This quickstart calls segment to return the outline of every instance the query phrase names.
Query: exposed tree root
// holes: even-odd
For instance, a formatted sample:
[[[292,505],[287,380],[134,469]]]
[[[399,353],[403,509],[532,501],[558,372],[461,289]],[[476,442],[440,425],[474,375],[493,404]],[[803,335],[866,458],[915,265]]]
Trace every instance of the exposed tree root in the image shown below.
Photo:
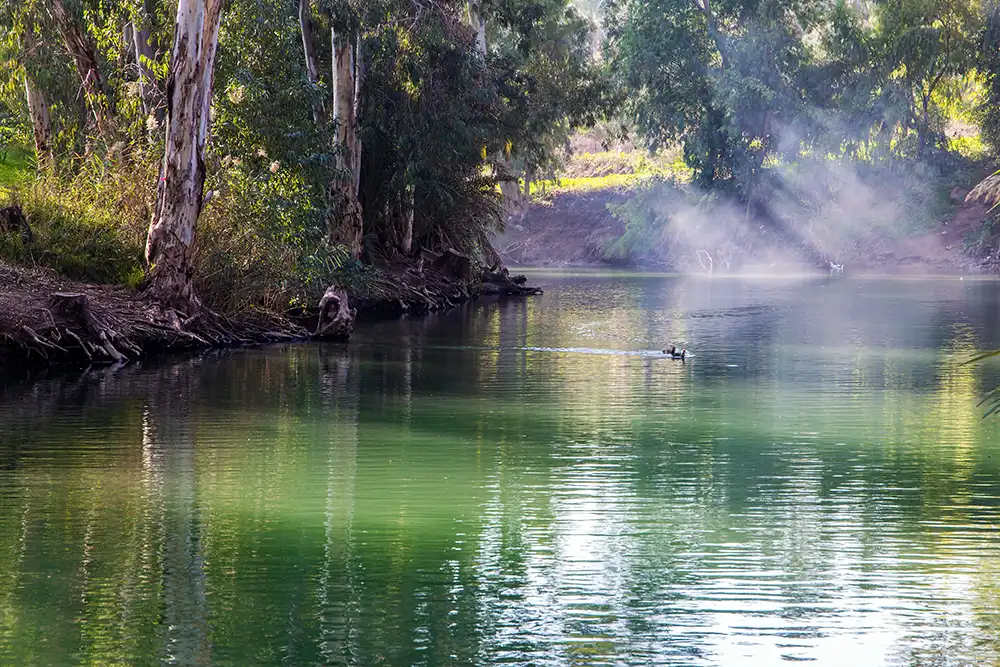
[[[357,311],[419,314],[447,309],[485,294],[519,296],[538,294],[542,290],[526,286],[524,276],[511,277],[498,261],[490,270],[474,272],[469,258],[451,250],[439,254],[425,251],[423,256],[386,268],[369,284],[347,288],[331,286],[314,310],[297,313],[293,318],[261,311],[242,314],[237,320],[201,307],[192,314],[158,306],[124,289],[64,281],[47,272],[16,268],[0,263],[0,363],[68,363],[121,365],[159,353],[252,345],[310,339],[345,340],[352,334]]]
[[[476,270],[469,259],[451,248],[439,254],[423,248],[418,257],[402,259],[380,266],[382,275],[369,284],[344,290],[359,312],[394,313],[416,315],[448,309],[484,295],[511,296],[528,296],[542,293],[539,288],[528,287],[524,276],[511,277],[497,257],[492,267]]]
[[[292,321],[273,314],[258,312],[246,314],[236,321],[203,308],[193,316],[183,318],[177,311],[160,309],[120,289],[81,283],[66,284],[47,272],[18,269],[0,264],[0,363],[35,362],[47,363],[124,364],[161,352],[252,345],[274,342],[307,339],[308,333]]]

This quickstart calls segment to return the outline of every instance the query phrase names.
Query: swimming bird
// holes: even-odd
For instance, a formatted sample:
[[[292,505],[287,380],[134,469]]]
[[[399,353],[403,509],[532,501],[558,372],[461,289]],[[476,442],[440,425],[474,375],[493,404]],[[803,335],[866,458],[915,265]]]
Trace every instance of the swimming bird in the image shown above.
[[[666,349],[661,351],[663,354],[668,355],[675,359],[681,359],[683,360],[686,356],[686,349],[677,350],[676,346],[671,345]]]

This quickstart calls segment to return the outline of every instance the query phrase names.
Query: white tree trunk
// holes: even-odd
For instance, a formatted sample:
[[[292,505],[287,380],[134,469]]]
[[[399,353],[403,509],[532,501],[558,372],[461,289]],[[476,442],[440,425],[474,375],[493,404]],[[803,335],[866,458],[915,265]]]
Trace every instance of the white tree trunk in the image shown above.
[[[355,62],[354,45],[348,36],[339,36],[331,28],[331,38],[334,54],[333,83],[335,120],[337,125],[337,139],[340,149],[340,158],[337,171],[330,185],[332,207],[331,214],[340,218],[331,219],[329,225],[331,241],[346,245],[353,258],[360,258],[363,244],[363,225],[362,212],[358,195],[356,174],[360,172],[360,144],[357,131],[357,84],[355,74]]]
[[[486,28],[485,21],[481,14],[478,2],[470,1],[468,5],[468,14],[471,27],[476,31],[476,45],[481,54],[486,55],[487,51]]]
[[[355,127],[354,131],[355,151],[352,157],[352,168],[355,192],[359,193],[360,189],[361,159],[363,147],[360,138],[357,134],[357,124],[361,116],[362,91],[366,70],[366,65],[363,58],[362,42],[359,36],[355,44],[355,81],[353,106]]]
[[[496,162],[500,164],[503,169],[494,169],[494,174],[499,182],[499,186],[504,200],[504,206],[508,213],[514,213],[522,206],[522,200],[519,185],[517,181],[504,180],[508,177],[515,175],[513,162],[510,155],[501,151],[495,158]],[[476,33],[476,46],[479,52],[485,57],[488,53],[488,49],[485,20],[481,12],[480,2],[470,1],[468,5],[468,15],[471,27]]]
[[[52,139],[51,123],[46,100],[42,91],[33,82],[31,76],[26,74],[25,79],[25,93],[30,116],[32,121],[33,133],[37,164],[40,171],[47,171],[53,164]]]
[[[24,83],[26,100],[32,124],[37,166],[40,171],[46,171],[54,165],[54,157],[51,124],[47,101],[42,90],[37,84],[30,66],[35,52],[35,46],[34,37],[30,30],[25,30],[22,39],[22,45],[25,61],[25,78]]]
[[[157,191],[157,198],[146,247],[146,258],[149,265],[148,294],[166,307],[187,313],[199,310],[200,302],[194,293],[192,279],[196,224],[201,211],[205,175],[204,150],[207,139],[213,74],[223,0],[179,0],[168,84],[166,146]]]
[[[400,247],[401,252],[405,255],[409,255],[412,250],[413,228],[415,209],[415,189],[413,185],[408,185],[405,189],[405,198],[403,214],[403,223],[404,227]]]

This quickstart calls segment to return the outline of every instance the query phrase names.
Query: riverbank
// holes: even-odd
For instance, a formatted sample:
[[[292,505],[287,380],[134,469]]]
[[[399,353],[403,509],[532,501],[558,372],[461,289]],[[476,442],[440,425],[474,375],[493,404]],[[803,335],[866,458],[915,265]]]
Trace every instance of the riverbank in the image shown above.
[[[636,194],[636,186],[619,185],[588,191],[561,190],[535,200],[508,223],[505,232],[497,241],[498,252],[506,263],[543,267],[588,266],[611,266],[687,273],[722,272],[761,267],[778,270],[807,265],[822,269],[827,261],[835,261],[855,273],[900,274],[1000,274],[1000,248],[991,232],[989,207],[978,201],[965,201],[966,190],[955,187],[941,211],[939,221],[919,231],[873,238],[869,233],[849,242],[832,241],[819,233],[807,244],[800,234],[779,234],[765,223],[752,225],[754,231],[739,242],[727,234],[711,239],[705,247],[686,247],[672,238],[663,240],[661,251],[654,257],[624,257],[608,250],[628,233],[625,223],[611,212]],[[698,223],[709,228],[714,221],[710,216]]]
[[[111,363],[125,363],[162,354],[214,348],[250,346],[316,338],[318,307],[301,308],[282,313],[254,310],[227,316],[212,313],[183,322],[165,315],[137,292],[123,287],[68,280],[49,270],[18,267],[0,261],[0,366]],[[511,276],[503,266],[491,272],[475,272],[468,259],[457,253],[424,253],[418,259],[378,268],[363,282],[346,284],[341,292],[348,297],[352,317],[364,318],[391,315],[417,315],[451,308],[461,303],[484,296],[525,296],[540,293],[539,289],[525,285],[524,276]],[[347,339],[350,329],[334,338]]]

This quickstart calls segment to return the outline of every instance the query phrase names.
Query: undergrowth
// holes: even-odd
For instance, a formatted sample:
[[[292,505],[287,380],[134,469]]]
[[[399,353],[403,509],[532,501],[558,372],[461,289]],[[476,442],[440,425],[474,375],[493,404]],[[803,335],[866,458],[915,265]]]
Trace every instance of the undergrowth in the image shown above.
[[[21,265],[48,268],[70,279],[137,287],[143,276],[142,256],[152,189],[143,183],[144,176],[155,183],[155,178],[142,163],[115,164],[113,158],[99,161],[93,158],[79,164],[73,177],[47,176],[26,184],[16,185],[5,195],[6,203],[16,203],[22,207],[34,236],[30,243],[23,243],[19,234],[0,234],[0,258]]]
[[[331,247],[325,239],[322,203],[293,168],[259,169],[219,162],[211,165],[206,188],[206,202],[199,221],[195,260],[196,290],[206,305],[220,312],[234,314],[258,307],[278,312],[302,303],[315,303],[332,282],[349,282],[354,279],[345,247]],[[0,233],[0,260],[23,266],[47,268],[69,279],[140,289],[144,276],[144,246],[154,203],[158,169],[154,150],[133,150],[128,158],[120,145],[100,157],[91,156],[52,176],[1,181],[7,191],[0,190],[0,206],[20,204],[35,237],[26,244],[18,233]]]
[[[11,190],[21,187],[30,182],[34,173],[33,162],[29,153],[20,146],[4,144],[0,143],[0,198],[10,195]]]

